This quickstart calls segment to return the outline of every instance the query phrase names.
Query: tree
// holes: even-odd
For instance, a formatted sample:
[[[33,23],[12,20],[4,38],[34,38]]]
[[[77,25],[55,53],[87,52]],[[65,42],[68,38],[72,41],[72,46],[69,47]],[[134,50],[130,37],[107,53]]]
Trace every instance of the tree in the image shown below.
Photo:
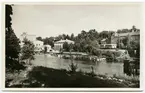
[[[98,52],[99,47],[100,48],[99,44],[97,40],[95,40],[91,42],[90,45],[91,49],[90,53],[94,55],[101,55],[99,53],[101,52]]]
[[[65,39],[69,39],[70,41],[70,36],[68,35],[66,35]]]
[[[108,38],[108,31],[103,31],[99,33],[99,37],[102,38]]]
[[[93,40],[90,45],[95,48],[99,48],[99,44],[97,40]]]
[[[128,41],[128,37],[126,37],[122,39],[122,44],[123,42],[124,46],[127,46]]]
[[[123,49],[125,49],[126,48],[124,44],[121,42],[120,44],[120,48]]]
[[[111,42],[111,38],[114,32],[115,31],[108,31],[108,37],[106,41],[107,44],[110,44]]]
[[[50,38],[46,37],[47,38],[43,39],[44,45],[48,45],[47,44],[51,45],[51,47],[54,47],[54,37],[48,37]]]
[[[67,51],[67,53],[70,49],[69,45],[66,41],[63,45],[64,52],[65,51]]]
[[[6,9],[5,14],[6,12],[5,16],[6,20],[5,18],[6,24],[5,24],[6,38],[6,57],[9,58],[13,59],[14,58],[18,58],[19,57],[20,47],[19,43],[20,43],[19,39],[17,37],[14,32],[14,31],[11,26],[12,23],[11,22],[12,18],[11,20],[11,15],[13,14],[11,5],[6,5],[5,7]]]
[[[133,24],[132,29],[133,30],[134,30],[135,32],[136,28]]]
[[[40,37],[36,37],[37,40],[42,41],[43,41],[42,37],[38,36]]]
[[[87,32],[87,36],[91,39],[90,40],[98,39],[99,35],[97,31],[94,29],[90,29],[88,33]]]
[[[102,55],[102,51],[98,49],[93,49],[92,51],[92,55],[97,55],[95,56],[101,57]]]
[[[73,40],[74,40],[74,34],[72,32],[70,39]]]
[[[20,43],[19,39],[17,38],[13,30],[11,29],[8,30],[10,31],[6,30],[6,57],[13,58],[18,58],[19,57],[20,47],[19,43]]]
[[[117,43],[117,48],[120,48],[120,38],[118,36]]]
[[[10,5],[6,5],[5,8],[5,25],[6,27],[4,28],[10,28],[12,24],[11,21],[12,20],[11,15],[13,14],[12,10],[12,6]]]
[[[129,34],[127,37],[127,49],[131,49],[131,43],[129,43],[133,40],[131,40],[131,36]]]
[[[47,53],[47,47],[45,45],[44,49],[44,53]]]
[[[22,54],[21,58],[22,60],[26,60],[27,63],[30,64],[30,61],[36,59],[34,57],[35,53],[34,52],[34,48],[35,48],[33,43],[26,38],[24,38],[23,43],[24,43],[22,49]]]
[[[80,52],[81,50],[80,43],[75,43],[73,47],[73,50],[77,52]]]
[[[138,57],[139,59],[140,55],[140,42],[132,40],[129,39],[127,45],[127,49],[131,57]],[[130,38],[129,36],[128,38]],[[135,51],[136,51],[136,52],[135,53]]]
[[[66,41],[63,45],[63,50],[69,52],[75,49],[72,48],[74,48],[74,44],[70,43],[69,45]]]

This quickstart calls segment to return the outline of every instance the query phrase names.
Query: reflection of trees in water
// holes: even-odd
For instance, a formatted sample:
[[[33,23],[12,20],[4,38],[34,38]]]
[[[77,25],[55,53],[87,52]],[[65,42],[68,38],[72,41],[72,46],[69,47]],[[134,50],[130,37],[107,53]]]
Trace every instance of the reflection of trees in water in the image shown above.
[[[46,68],[48,64],[47,63],[47,59],[48,61],[47,56],[47,54],[44,54],[44,65]]]
[[[135,60],[130,62],[129,60],[124,60],[124,67],[123,65],[124,69],[124,73],[127,75],[132,76],[130,75],[136,76],[134,75],[139,75],[139,61],[135,59]]]
[[[44,47],[44,53],[47,53],[47,47]]]
[[[124,63],[115,63],[111,62],[113,63],[103,62],[99,62],[85,61],[73,60],[73,64],[74,63],[78,64],[78,70],[80,69],[84,71],[89,72],[91,71],[91,66],[93,66],[96,74],[96,71],[99,75],[100,74],[108,73],[108,75],[114,75],[112,74],[122,75],[120,76],[124,75],[123,72],[123,68],[122,64]],[[42,55],[38,55],[36,56],[35,65],[39,65],[42,64],[43,66],[52,67],[50,68],[64,69],[68,69],[69,65],[71,64],[71,60],[69,59],[60,59],[59,57],[49,56],[49,54],[44,54]],[[112,72],[112,67],[115,71]]]

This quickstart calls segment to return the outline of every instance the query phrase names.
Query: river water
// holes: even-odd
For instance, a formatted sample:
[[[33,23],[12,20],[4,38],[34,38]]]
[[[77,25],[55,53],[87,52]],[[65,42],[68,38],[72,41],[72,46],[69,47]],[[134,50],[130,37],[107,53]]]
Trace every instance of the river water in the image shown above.
[[[115,74],[115,75],[120,76],[125,76],[123,69],[123,63],[119,63],[107,62],[103,61],[105,62],[94,62],[82,61],[78,61],[74,60],[73,62],[78,65],[78,69],[76,70],[82,70],[84,72],[91,72],[91,68],[93,65],[95,73],[98,74],[107,75],[111,76]],[[64,59],[59,57],[51,56],[48,54],[41,54],[39,55],[35,55],[35,60],[32,61],[32,64],[35,66],[42,66],[51,68],[60,69],[65,69],[69,70],[69,66],[71,62],[71,60],[69,59]]]

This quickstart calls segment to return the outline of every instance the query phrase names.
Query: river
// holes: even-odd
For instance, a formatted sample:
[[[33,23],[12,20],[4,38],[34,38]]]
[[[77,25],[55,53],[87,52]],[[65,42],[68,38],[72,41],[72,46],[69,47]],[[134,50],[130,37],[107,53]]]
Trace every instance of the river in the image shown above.
[[[73,62],[77,64],[78,65],[78,69],[76,70],[82,70],[84,72],[91,72],[91,66],[95,67],[94,68],[95,73],[98,74],[107,75],[111,76],[115,74],[118,76],[125,76],[123,69],[123,63],[106,62],[105,61],[103,62],[92,62],[82,61],[78,61],[74,60]],[[71,62],[71,60],[69,59],[65,59],[53,56],[51,56],[48,54],[41,54],[39,55],[35,55],[35,60],[32,61],[32,64],[35,66],[43,66],[51,68],[60,69],[65,69],[69,70],[69,66]]]

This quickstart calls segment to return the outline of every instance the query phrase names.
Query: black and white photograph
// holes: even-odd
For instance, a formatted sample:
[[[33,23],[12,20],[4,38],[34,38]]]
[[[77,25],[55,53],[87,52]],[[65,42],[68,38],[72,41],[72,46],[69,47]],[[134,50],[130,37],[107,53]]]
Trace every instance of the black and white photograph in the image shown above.
[[[5,74],[4,78],[5,82],[4,87],[8,89],[11,88],[49,88],[107,88],[129,88],[140,89],[140,35],[142,26],[141,11],[142,3],[109,3],[105,2],[105,3],[50,3],[43,4],[24,3],[4,3],[4,12],[5,16],[4,22],[5,44],[5,58],[4,62]]]

